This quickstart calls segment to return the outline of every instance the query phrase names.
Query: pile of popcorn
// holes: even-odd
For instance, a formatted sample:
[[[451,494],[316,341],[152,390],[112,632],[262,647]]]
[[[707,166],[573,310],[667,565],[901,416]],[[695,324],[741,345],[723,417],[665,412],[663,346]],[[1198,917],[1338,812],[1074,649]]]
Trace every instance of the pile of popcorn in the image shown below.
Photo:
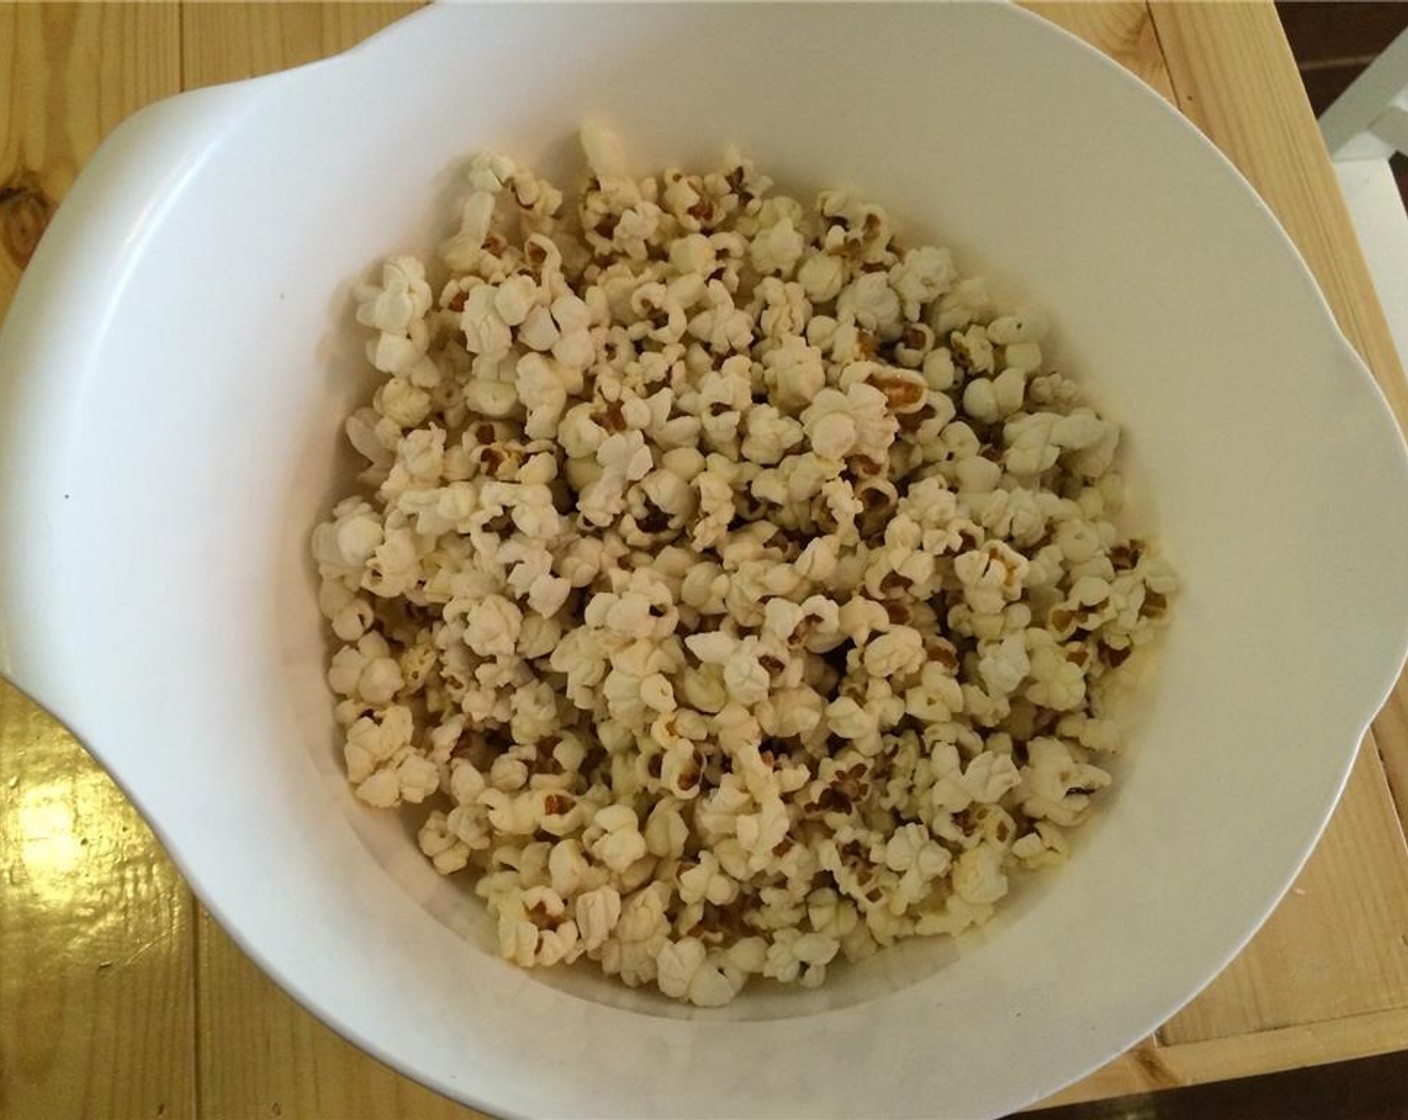
[[[529,169],[499,154],[472,160],[460,230],[439,249],[446,280],[432,287],[421,260],[396,256],[356,296],[371,360],[385,380],[345,426],[366,470],[313,536],[322,608],[340,645],[329,669],[350,783],[368,806],[427,805],[419,846],[444,875],[470,869],[497,925],[503,956],[524,967],[593,960],[604,973],[704,1007],[728,1003],[754,976],[815,987],[838,958],[856,962],[906,936],[957,933],[991,916],[1018,870],[1058,865],[1109,774],[1096,762],[1122,744],[1109,708],[1128,656],[1151,639],[1176,583],[1166,563],[1115,527],[1123,484],[1111,469],[1120,435],[1042,355],[1046,321],[1037,309],[998,310],[983,280],[960,277],[948,250],[900,245],[886,211],[846,189],[823,190],[810,206],[784,194],[735,151],[717,173],[631,178],[614,136],[589,126],[582,134],[590,175],[575,206]]]

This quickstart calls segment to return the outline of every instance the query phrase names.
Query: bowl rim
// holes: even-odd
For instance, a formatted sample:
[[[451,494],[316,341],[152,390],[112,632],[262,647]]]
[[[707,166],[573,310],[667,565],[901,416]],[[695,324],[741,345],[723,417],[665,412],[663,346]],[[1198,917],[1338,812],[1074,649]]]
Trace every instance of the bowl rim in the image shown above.
[[[366,65],[436,21],[465,17],[444,5],[410,13],[344,53],[275,74],[176,95],[131,117],[100,147],[60,209],[22,282],[0,338],[0,374],[14,354],[49,353],[46,365],[77,370],[88,364],[97,344],[53,330],[55,309],[91,298],[102,284],[117,282],[160,227],[163,208],[174,202],[201,164],[201,153],[288,83],[316,80],[316,75]],[[83,699],[63,679],[62,650],[48,639],[40,613],[21,609],[40,600],[46,584],[41,552],[0,549],[0,673],[59,719],[71,712],[77,735],[103,761],[101,734],[87,735]],[[60,417],[62,378],[27,379],[0,376],[0,522],[20,526],[18,535],[43,541],[51,531],[45,510],[27,492],[36,462],[52,462],[57,449],[43,447],[37,435],[48,426],[36,417]],[[461,1084],[450,1084],[331,1014],[318,995],[248,942],[235,914],[227,912],[156,818],[146,817],[154,833],[197,894],[233,940],[297,1002],[332,1030],[392,1067],[450,1097],[501,1115],[516,1115]],[[1000,6],[1013,17],[1043,26],[1119,77],[1131,95],[1150,98],[1178,120],[1186,135],[1212,153],[1279,235],[1332,330],[1345,368],[1370,386],[1394,434],[1400,480],[1408,477],[1408,455],[1382,390],[1341,330],[1300,252],[1235,165],[1184,116],[1138,78],[1077,36],[1022,8]],[[1246,946],[1308,860],[1349,777],[1360,738],[1391,691],[1408,653],[1408,614],[1404,614],[1396,654],[1368,688],[1353,743],[1345,750],[1338,782],[1306,848],[1273,891],[1269,904],[1209,974],[1211,980]],[[103,264],[81,276],[63,268],[63,260],[76,251]],[[145,804],[141,789],[130,788],[116,764],[108,772],[140,809]],[[1201,986],[1180,997],[1159,1019],[1161,1023],[1198,994]],[[1061,1082],[1067,1084],[1099,1067],[1102,1057]],[[171,152],[191,150],[195,151],[171,170]],[[1123,1041],[1123,1050],[1147,1033],[1146,1029]],[[92,217],[108,208],[102,222]]]

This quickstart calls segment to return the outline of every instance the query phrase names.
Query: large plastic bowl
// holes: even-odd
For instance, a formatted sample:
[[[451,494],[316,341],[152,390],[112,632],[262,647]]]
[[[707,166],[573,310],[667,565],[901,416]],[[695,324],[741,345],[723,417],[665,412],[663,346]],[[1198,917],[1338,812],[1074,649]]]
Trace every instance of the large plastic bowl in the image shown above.
[[[353,53],[287,74],[179,96],[119,128],[82,174],[31,264],[0,338],[0,670],[69,725],[133,797],[201,897],[239,943],[293,995],[340,1032],[427,1085],[496,1113],[572,1116],[993,1116],[1071,1082],[1155,1027],[1220,970],[1270,910],[1310,851],[1339,793],[1360,737],[1402,662],[1408,606],[1408,469],[1398,431],[1288,240],[1237,173],[1170,108],[1111,63],[1033,16],[992,6],[715,7],[447,7],[409,18]],[[388,250],[428,250],[451,225],[455,170],[473,150],[505,149],[558,175],[572,171],[575,127],[588,115],[614,124],[640,168],[711,161],[733,139],[798,190],[851,181],[1017,295],[1046,303],[1058,328],[1057,355],[1127,427],[1129,466],[1185,583],[1147,714],[1114,790],[1065,871],[1036,882],[982,932],[885,952],[813,994],[751,993],[721,1012],[691,1012],[588,976],[531,976],[498,960],[478,904],[432,872],[397,819],[356,807],[339,773],[307,542],[350,466],[338,450],[340,420],[367,390],[346,288]]]

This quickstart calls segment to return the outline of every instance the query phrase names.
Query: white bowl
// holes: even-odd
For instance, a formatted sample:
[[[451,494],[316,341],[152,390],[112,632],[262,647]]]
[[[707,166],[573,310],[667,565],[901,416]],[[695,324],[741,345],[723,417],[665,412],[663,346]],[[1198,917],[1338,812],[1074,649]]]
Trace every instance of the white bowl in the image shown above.
[[[77,732],[139,805],[201,897],[243,947],[304,1005],[361,1046],[444,1093],[498,1113],[588,1116],[993,1116],[1076,1079],[1156,1026],[1219,971],[1269,911],[1306,857],[1337,798],[1360,736],[1401,665],[1408,614],[1408,468],[1397,428],[1285,236],[1237,173],[1161,100],[1109,62],[1033,16],[990,6],[452,7],[412,17],[349,55],[286,74],[177,97],[119,128],[83,173],[31,263],[0,341],[0,669]],[[783,182],[804,189],[849,180],[958,250],[964,264],[1048,305],[1059,330],[1059,356],[1127,426],[1130,463],[1184,581],[1152,705],[1115,790],[1067,869],[1029,889],[989,927],[965,939],[888,951],[815,994],[747,996],[720,1013],[688,1012],[585,976],[531,976],[497,960],[476,904],[432,873],[397,820],[355,807],[338,769],[306,541],[337,488],[339,419],[366,393],[346,287],[388,250],[428,250],[451,223],[452,170],[473,150],[506,149],[559,175],[571,169],[574,127],[588,114],[614,124],[640,167],[711,160],[733,138]]]

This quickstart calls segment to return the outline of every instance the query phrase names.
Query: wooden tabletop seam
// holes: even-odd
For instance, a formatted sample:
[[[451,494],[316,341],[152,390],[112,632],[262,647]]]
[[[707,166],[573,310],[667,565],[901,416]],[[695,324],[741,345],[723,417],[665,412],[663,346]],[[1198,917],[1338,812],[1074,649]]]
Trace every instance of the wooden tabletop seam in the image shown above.
[[[41,1120],[83,1115],[209,1120],[255,1117],[468,1118],[478,1116],[403,1078],[343,1041],[277,990],[202,909],[133,809],[68,734],[13,691],[0,685],[0,859],[7,877],[0,898],[0,1117]],[[1367,737],[1340,807],[1295,887],[1250,945],[1208,989],[1150,1038],[1054,1100],[1094,1099],[1408,1047],[1408,692],[1400,685]],[[6,307],[39,231],[105,133],[144,104],[172,93],[308,62],[351,45],[415,7],[407,4],[181,4],[165,5],[41,5],[0,7],[0,81],[11,95],[0,107],[0,307]],[[1035,4],[1033,9],[1104,51],[1174,104],[1238,165],[1296,241],[1351,340],[1372,367],[1400,421],[1408,414],[1408,388],[1272,7],[1267,3],[1216,5],[1121,2]]]

